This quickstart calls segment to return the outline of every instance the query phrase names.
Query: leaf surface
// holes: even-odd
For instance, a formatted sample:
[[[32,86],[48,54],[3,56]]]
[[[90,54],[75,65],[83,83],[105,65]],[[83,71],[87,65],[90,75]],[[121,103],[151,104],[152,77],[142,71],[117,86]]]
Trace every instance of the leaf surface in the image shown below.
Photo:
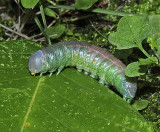
[[[151,32],[151,27],[147,18],[147,17],[128,16],[127,16],[123,17],[122,17],[118,24],[117,31],[118,32],[112,33],[110,34],[109,39],[110,43],[117,46],[117,49],[126,49],[136,47],[138,47],[138,44],[142,42],[146,37],[148,37]]]
[[[42,48],[38,44],[28,41],[16,40],[18,41],[13,41],[0,43],[0,90],[0,128],[1,132],[19,132],[17,131],[26,132],[48,132],[52,131],[75,132],[83,131],[85,132],[89,131],[96,132],[100,131],[101,132],[112,131],[120,132],[124,131],[131,132],[152,132],[153,130],[152,125],[145,120],[139,113],[120,97],[112,91],[98,83],[98,81],[84,74],[79,72],[72,68],[65,69],[57,76],[54,74],[50,79],[48,74],[41,77],[37,76],[31,76],[28,70],[28,61],[30,54]]]
[[[160,15],[153,15],[149,17],[149,20],[152,28],[152,32],[151,37],[154,38],[152,39],[156,41],[157,52],[160,56]]]
[[[66,29],[64,25],[60,24],[62,25],[56,25],[48,28],[48,32],[49,36],[53,39],[60,37],[65,31],[65,29]]]
[[[48,16],[56,18],[56,16],[55,12],[51,9],[47,7],[44,9],[45,14]]]
[[[21,2],[24,8],[34,8],[39,1],[40,0],[21,0]]]
[[[79,9],[84,9],[85,10],[91,7],[94,3],[98,1],[99,0],[76,0],[75,5],[76,8]]]
[[[158,59],[155,57],[148,57],[150,58],[142,59],[144,58],[139,58],[139,61],[135,62],[129,64],[126,69],[125,74],[130,77],[135,77],[136,76],[143,75],[147,72],[148,68],[152,65],[150,64],[158,64]]]

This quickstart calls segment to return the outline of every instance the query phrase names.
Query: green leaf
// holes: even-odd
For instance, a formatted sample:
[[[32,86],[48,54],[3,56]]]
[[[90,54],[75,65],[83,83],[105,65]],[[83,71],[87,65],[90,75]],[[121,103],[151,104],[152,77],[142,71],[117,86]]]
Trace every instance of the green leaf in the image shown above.
[[[160,39],[158,39],[157,42],[157,52],[160,56]]]
[[[66,33],[67,35],[72,36],[74,35],[73,31],[69,29],[68,29]]]
[[[149,17],[149,19],[152,29],[151,38],[153,38],[153,40],[152,40],[150,45],[152,46],[154,43],[155,45],[154,40],[156,42],[156,46],[155,47],[157,48],[157,52],[160,56],[160,15],[153,15]]]
[[[51,45],[51,41],[48,33],[47,23],[45,17],[43,5],[41,3],[40,8],[40,10],[43,22],[44,27],[44,31],[43,31],[45,38],[46,42],[50,45]]]
[[[21,0],[21,2],[24,8],[34,8],[39,1],[40,0]]]
[[[134,76],[144,75],[147,71],[151,64],[158,64],[158,59],[155,57],[148,57],[150,58],[145,58],[147,59],[140,58],[138,62],[134,62],[129,64],[126,69],[125,74],[130,77],[136,77]]]
[[[34,19],[37,25],[45,37],[45,32],[43,27],[37,16],[35,16]]]
[[[151,28],[148,19],[145,17],[130,16],[126,16],[122,18],[121,19],[118,24],[117,31],[118,32],[112,33],[110,34],[109,39],[110,43],[117,46],[117,49],[126,49],[135,47],[139,47],[139,44],[147,37],[148,37],[151,31]]]
[[[157,48],[157,44],[156,40],[152,39],[154,38],[148,37],[147,40],[148,43],[149,41],[149,47],[150,45],[151,49],[153,49]]]
[[[140,75],[144,75],[146,72],[148,68],[149,67],[147,67],[144,65],[142,65],[138,62],[132,62],[134,63],[130,63],[126,68],[126,71],[125,72],[126,76],[131,77],[139,76]]]
[[[141,110],[145,109],[148,105],[149,101],[147,100],[135,100],[133,105],[132,106],[137,110]]]
[[[71,132],[69,131],[78,132],[86,131],[97,132],[104,132],[108,131],[115,132],[123,132],[121,131],[133,132],[137,131],[144,132],[153,132],[153,128],[151,124],[144,119],[137,111],[120,97],[112,91],[104,86],[98,83],[98,81],[86,75],[75,70],[70,68],[66,69],[57,76],[55,74],[49,78],[49,74],[41,77],[37,76],[31,76],[28,70],[28,60],[30,55],[37,50],[41,49],[41,46],[33,42],[27,41],[18,41],[13,41],[0,43],[0,54],[1,52],[0,60],[0,98],[0,130],[3,130],[5,132],[11,131],[16,132],[36,132],[40,131],[43,132],[56,131]]]
[[[145,59],[141,58],[139,60],[139,64],[142,65],[146,65],[150,66],[152,64],[158,64],[158,59],[155,57],[150,57]]]
[[[64,25],[55,25],[55,26],[48,28],[48,32],[49,36],[53,39],[60,37],[65,31],[65,29],[66,29]]]
[[[52,17],[56,18],[56,16],[55,12],[51,9],[49,8],[45,8],[44,11],[46,15]]]
[[[84,9],[85,10],[91,7],[94,3],[98,1],[99,0],[76,0],[75,7],[78,9]]]
[[[155,40],[159,39],[160,37],[160,15],[153,15],[149,17],[149,21],[151,26],[152,31],[151,29],[152,33],[151,31],[151,37]]]

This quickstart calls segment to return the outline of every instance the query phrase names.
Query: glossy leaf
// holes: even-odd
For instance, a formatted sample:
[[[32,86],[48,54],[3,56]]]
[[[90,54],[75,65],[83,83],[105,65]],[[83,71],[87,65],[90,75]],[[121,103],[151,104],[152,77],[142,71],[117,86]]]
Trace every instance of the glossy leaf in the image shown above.
[[[136,110],[140,110],[145,109],[148,105],[149,101],[147,100],[135,100],[133,105],[132,105]]]
[[[149,17],[149,19],[152,29],[151,37],[153,40],[151,42],[154,42],[155,40],[156,44],[157,52],[160,56],[160,15],[153,15]],[[154,43],[150,43],[152,44]]]
[[[85,131],[99,132],[97,131],[104,132],[108,131],[115,132],[120,132],[124,131],[129,132],[153,132],[152,125],[145,120],[138,112],[120,97],[112,91],[104,86],[98,83],[98,81],[84,74],[79,72],[72,68],[68,68],[63,71],[57,76],[54,74],[50,79],[48,74],[41,76],[43,77],[35,76],[31,76],[28,70],[28,60],[30,55],[37,50],[41,49],[41,46],[33,42],[19,40],[21,41],[13,41],[0,43],[0,54],[1,52],[0,61],[0,98],[0,130],[3,130],[5,132],[11,131],[16,132],[20,131],[23,132],[36,132],[41,131],[45,132],[62,131],[64,132],[69,131],[80,132]]]
[[[21,2],[24,8],[34,8],[39,1],[40,0],[21,0]]]
[[[149,17],[149,21],[151,25],[152,29],[151,32],[152,30],[151,35],[152,36],[154,40],[156,40],[160,38],[160,15],[153,15]]]
[[[64,25],[55,25],[55,26],[48,28],[48,32],[49,36],[53,39],[60,37],[65,31],[65,29],[66,29]]]
[[[145,74],[148,68],[149,67],[147,67],[144,65],[142,65],[138,62],[132,62],[134,63],[130,63],[127,67],[125,73],[128,77],[133,77],[143,75]]]
[[[76,0],[75,5],[76,8],[79,9],[85,9],[85,10],[91,7],[94,3],[98,1],[99,0]]]
[[[117,46],[117,49],[126,49],[135,47],[139,47],[139,45],[145,38],[149,36],[151,32],[151,28],[148,20],[147,17],[128,16],[127,16],[126,16],[122,18],[121,19],[118,24],[117,31],[118,32],[112,33],[110,34],[109,39],[110,43]]]
[[[55,12],[51,9],[49,8],[45,8],[44,11],[46,15],[52,17],[56,18],[56,16]]]
[[[145,59],[141,58],[140,57],[139,61],[135,62],[129,64],[126,69],[125,74],[130,77],[136,77],[134,76],[144,75],[146,73],[148,69],[151,65],[152,64],[158,64],[158,59],[155,57],[150,57]]]
[[[144,58],[139,58],[139,61],[140,65],[146,65],[151,66],[149,65],[156,63],[154,64],[158,64],[158,59],[155,57],[148,57],[150,58],[142,59]]]

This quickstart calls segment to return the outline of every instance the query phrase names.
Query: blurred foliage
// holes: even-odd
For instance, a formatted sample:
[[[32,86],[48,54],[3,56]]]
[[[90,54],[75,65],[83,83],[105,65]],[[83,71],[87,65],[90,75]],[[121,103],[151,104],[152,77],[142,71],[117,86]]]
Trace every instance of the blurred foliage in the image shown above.
[[[146,119],[149,121],[153,122],[158,129],[160,129],[160,101],[159,103],[160,97],[160,92],[157,88],[156,92],[152,93],[150,93],[144,94],[144,96],[148,101],[149,99],[149,102],[148,107],[143,110],[140,111],[140,112],[145,118]],[[150,95],[148,98],[148,94]],[[147,90],[144,91],[147,92]],[[153,88],[154,90],[154,87]]]
[[[130,4],[129,5],[125,5],[123,9],[123,11],[133,12],[141,14],[144,13],[146,14],[147,12],[149,15],[160,14],[160,9],[159,4],[160,6],[160,1],[150,0],[138,0],[140,1],[135,0],[131,0]]]

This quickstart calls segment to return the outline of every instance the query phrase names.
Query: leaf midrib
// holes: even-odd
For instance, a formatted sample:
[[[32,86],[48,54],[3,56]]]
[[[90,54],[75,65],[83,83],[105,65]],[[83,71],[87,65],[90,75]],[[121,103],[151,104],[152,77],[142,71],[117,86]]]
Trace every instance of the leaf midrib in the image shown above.
[[[23,132],[24,128],[28,118],[31,111],[31,109],[33,105],[34,101],[39,89],[41,84],[44,80],[45,79],[41,77],[38,82],[35,90],[33,94],[32,98],[28,107],[27,113],[26,114],[24,118],[23,124],[21,128],[21,132]]]

